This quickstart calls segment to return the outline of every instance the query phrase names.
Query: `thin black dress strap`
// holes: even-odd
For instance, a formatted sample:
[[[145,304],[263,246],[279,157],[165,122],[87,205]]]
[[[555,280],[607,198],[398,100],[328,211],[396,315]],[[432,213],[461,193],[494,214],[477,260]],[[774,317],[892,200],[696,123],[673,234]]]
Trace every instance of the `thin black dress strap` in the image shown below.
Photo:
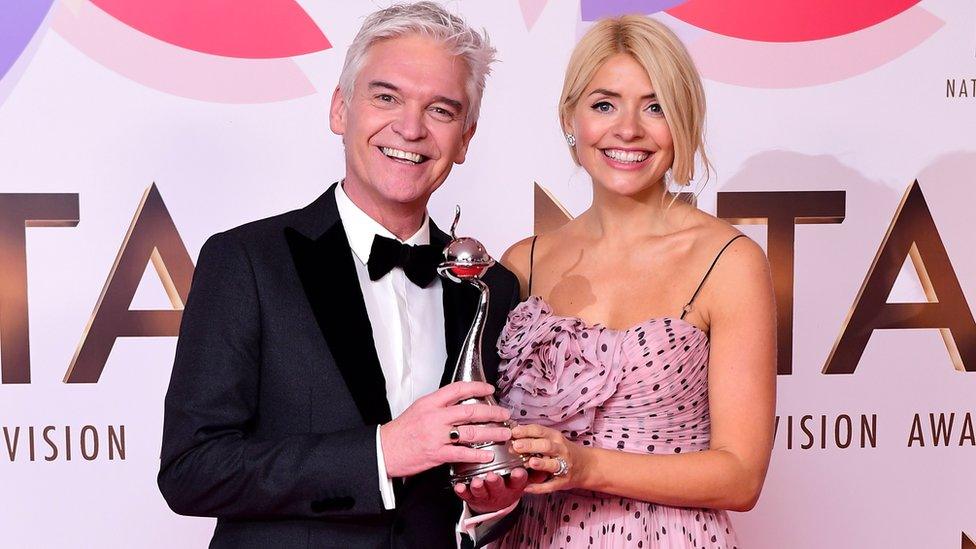
[[[534,263],[534,253],[536,242],[538,236],[533,236],[530,251],[530,265],[528,285],[528,295],[531,296],[532,294],[533,267]]]
[[[680,318],[684,319],[685,315],[692,310],[692,306],[696,298],[703,286],[705,282],[715,266],[718,260],[727,248],[737,239],[746,236],[743,234],[738,234],[727,242],[723,248],[718,253],[703,277],[700,282],[689,302],[682,308],[682,312]]]

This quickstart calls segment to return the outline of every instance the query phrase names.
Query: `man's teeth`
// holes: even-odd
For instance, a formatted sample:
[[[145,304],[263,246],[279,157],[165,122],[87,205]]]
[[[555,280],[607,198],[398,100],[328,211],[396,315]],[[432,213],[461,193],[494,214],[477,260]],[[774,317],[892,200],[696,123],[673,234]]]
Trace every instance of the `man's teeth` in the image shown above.
[[[641,151],[627,151],[611,149],[606,149],[602,151],[604,155],[612,159],[622,162],[640,162],[646,159],[649,155],[649,153]]]
[[[406,160],[416,163],[421,163],[424,159],[422,155],[397,149],[386,147],[381,147],[381,151],[388,157]]]

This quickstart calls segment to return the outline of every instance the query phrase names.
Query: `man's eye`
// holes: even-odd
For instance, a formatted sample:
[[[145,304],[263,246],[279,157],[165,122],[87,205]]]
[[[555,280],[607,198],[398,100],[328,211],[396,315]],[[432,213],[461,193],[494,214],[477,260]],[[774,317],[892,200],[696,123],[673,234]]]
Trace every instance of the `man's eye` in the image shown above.
[[[608,102],[604,101],[600,101],[591,106],[592,109],[602,113],[607,113],[613,111],[613,106]]]
[[[380,101],[385,102],[393,102],[396,100],[395,99],[392,95],[388,94],[379,94],[375,97]]]
[[[444,108],[435,106],[430,109],[438,118],[445,120],[453,120],[456,116],[454,112]]]

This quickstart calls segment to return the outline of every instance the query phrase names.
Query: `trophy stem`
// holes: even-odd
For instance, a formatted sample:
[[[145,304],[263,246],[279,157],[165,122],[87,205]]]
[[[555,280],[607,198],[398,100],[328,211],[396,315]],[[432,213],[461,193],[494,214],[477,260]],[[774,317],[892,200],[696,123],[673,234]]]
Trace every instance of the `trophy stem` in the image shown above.
[[[471,278],[464,281],[474,286],[479,290],[479,300],[476,310],[475,317],[464,340],[454,372],[452,381],[474,381],[487,382],[482,366],[482,339],[489,306],[490,291],[487,285],[481,280],[477,278]],[[473,402],[478,399],[468,399]]]
[[[480,278],[495,262],[477,240],[467,237],[457,237],[455,232],[460,213],[459,208],[452,226],[452,240],[444,251],[445,261],[438,266],[440,276],[457,283],[468,283],[479,290],[479,299],[473,322],[463,342],[452,378],[454,382],[487,382],[482,360],[482,341],[489,308],[490,289]],[[524,465],[524,458],[512,448],[511,441],[470,444],[471,447],[492,452],[494,459],[488,463],[451,463],[451,484],[467,483],[490,472],[503,476]],[[482,397],[474,397],[461,401],[463,405],[478,404],[498,405],[492,394]],[[511,427],[509,422],[488,422],[486,426]]]

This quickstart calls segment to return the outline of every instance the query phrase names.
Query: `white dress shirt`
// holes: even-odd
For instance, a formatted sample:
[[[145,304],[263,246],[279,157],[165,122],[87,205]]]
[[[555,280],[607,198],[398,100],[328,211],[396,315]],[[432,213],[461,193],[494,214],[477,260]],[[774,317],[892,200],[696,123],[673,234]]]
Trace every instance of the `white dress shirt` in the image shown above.
[[[402,269],[396,267],[377,281],[370,280],[367,264],[375,234],[400,240],[352,202],[339,183],[335,192],[338,213],[351,249],[368,317],[371,324],[376,353],[385,379],[386,394],[392,417],[396,418],[418,398],[438,389],[447,358],[442,280],[438,277],[426,288],[421,288],[409,280]],[[475,541],[502,517],[512,511],[518,502],[500,511],[474,517],[465,502],[456,532],[468,534]],[[387,474],[378,425],[376,435],[379,488],[385,510],[396,508],[392,480]],[[425,216],[424,222],[415,234],[403,242],[412,245],[430,244],[429,218]]]
[[[427,288],[421,288],[409,280],[402,269],[396,267],[377,281],[370,280],[367,266],[374,236],[378,235],[399,240],[396,236],[356,206],[345,193],[341,184],[336,187],[335,194],[338,212],[350,247],[353,253],[355,266],[372,332],[376,352],[385,380],[386,394],[392,417],[396,418],[418,398],[438,389],[447,358],[442,283],[438,276]],[[392,481],[387,474],[378,427],[376,437],[379,485],[385,510],[396,506]],[[404,242],[413,245],[430,244],[429,220],[426,216],[424,222],[416,233]]]

